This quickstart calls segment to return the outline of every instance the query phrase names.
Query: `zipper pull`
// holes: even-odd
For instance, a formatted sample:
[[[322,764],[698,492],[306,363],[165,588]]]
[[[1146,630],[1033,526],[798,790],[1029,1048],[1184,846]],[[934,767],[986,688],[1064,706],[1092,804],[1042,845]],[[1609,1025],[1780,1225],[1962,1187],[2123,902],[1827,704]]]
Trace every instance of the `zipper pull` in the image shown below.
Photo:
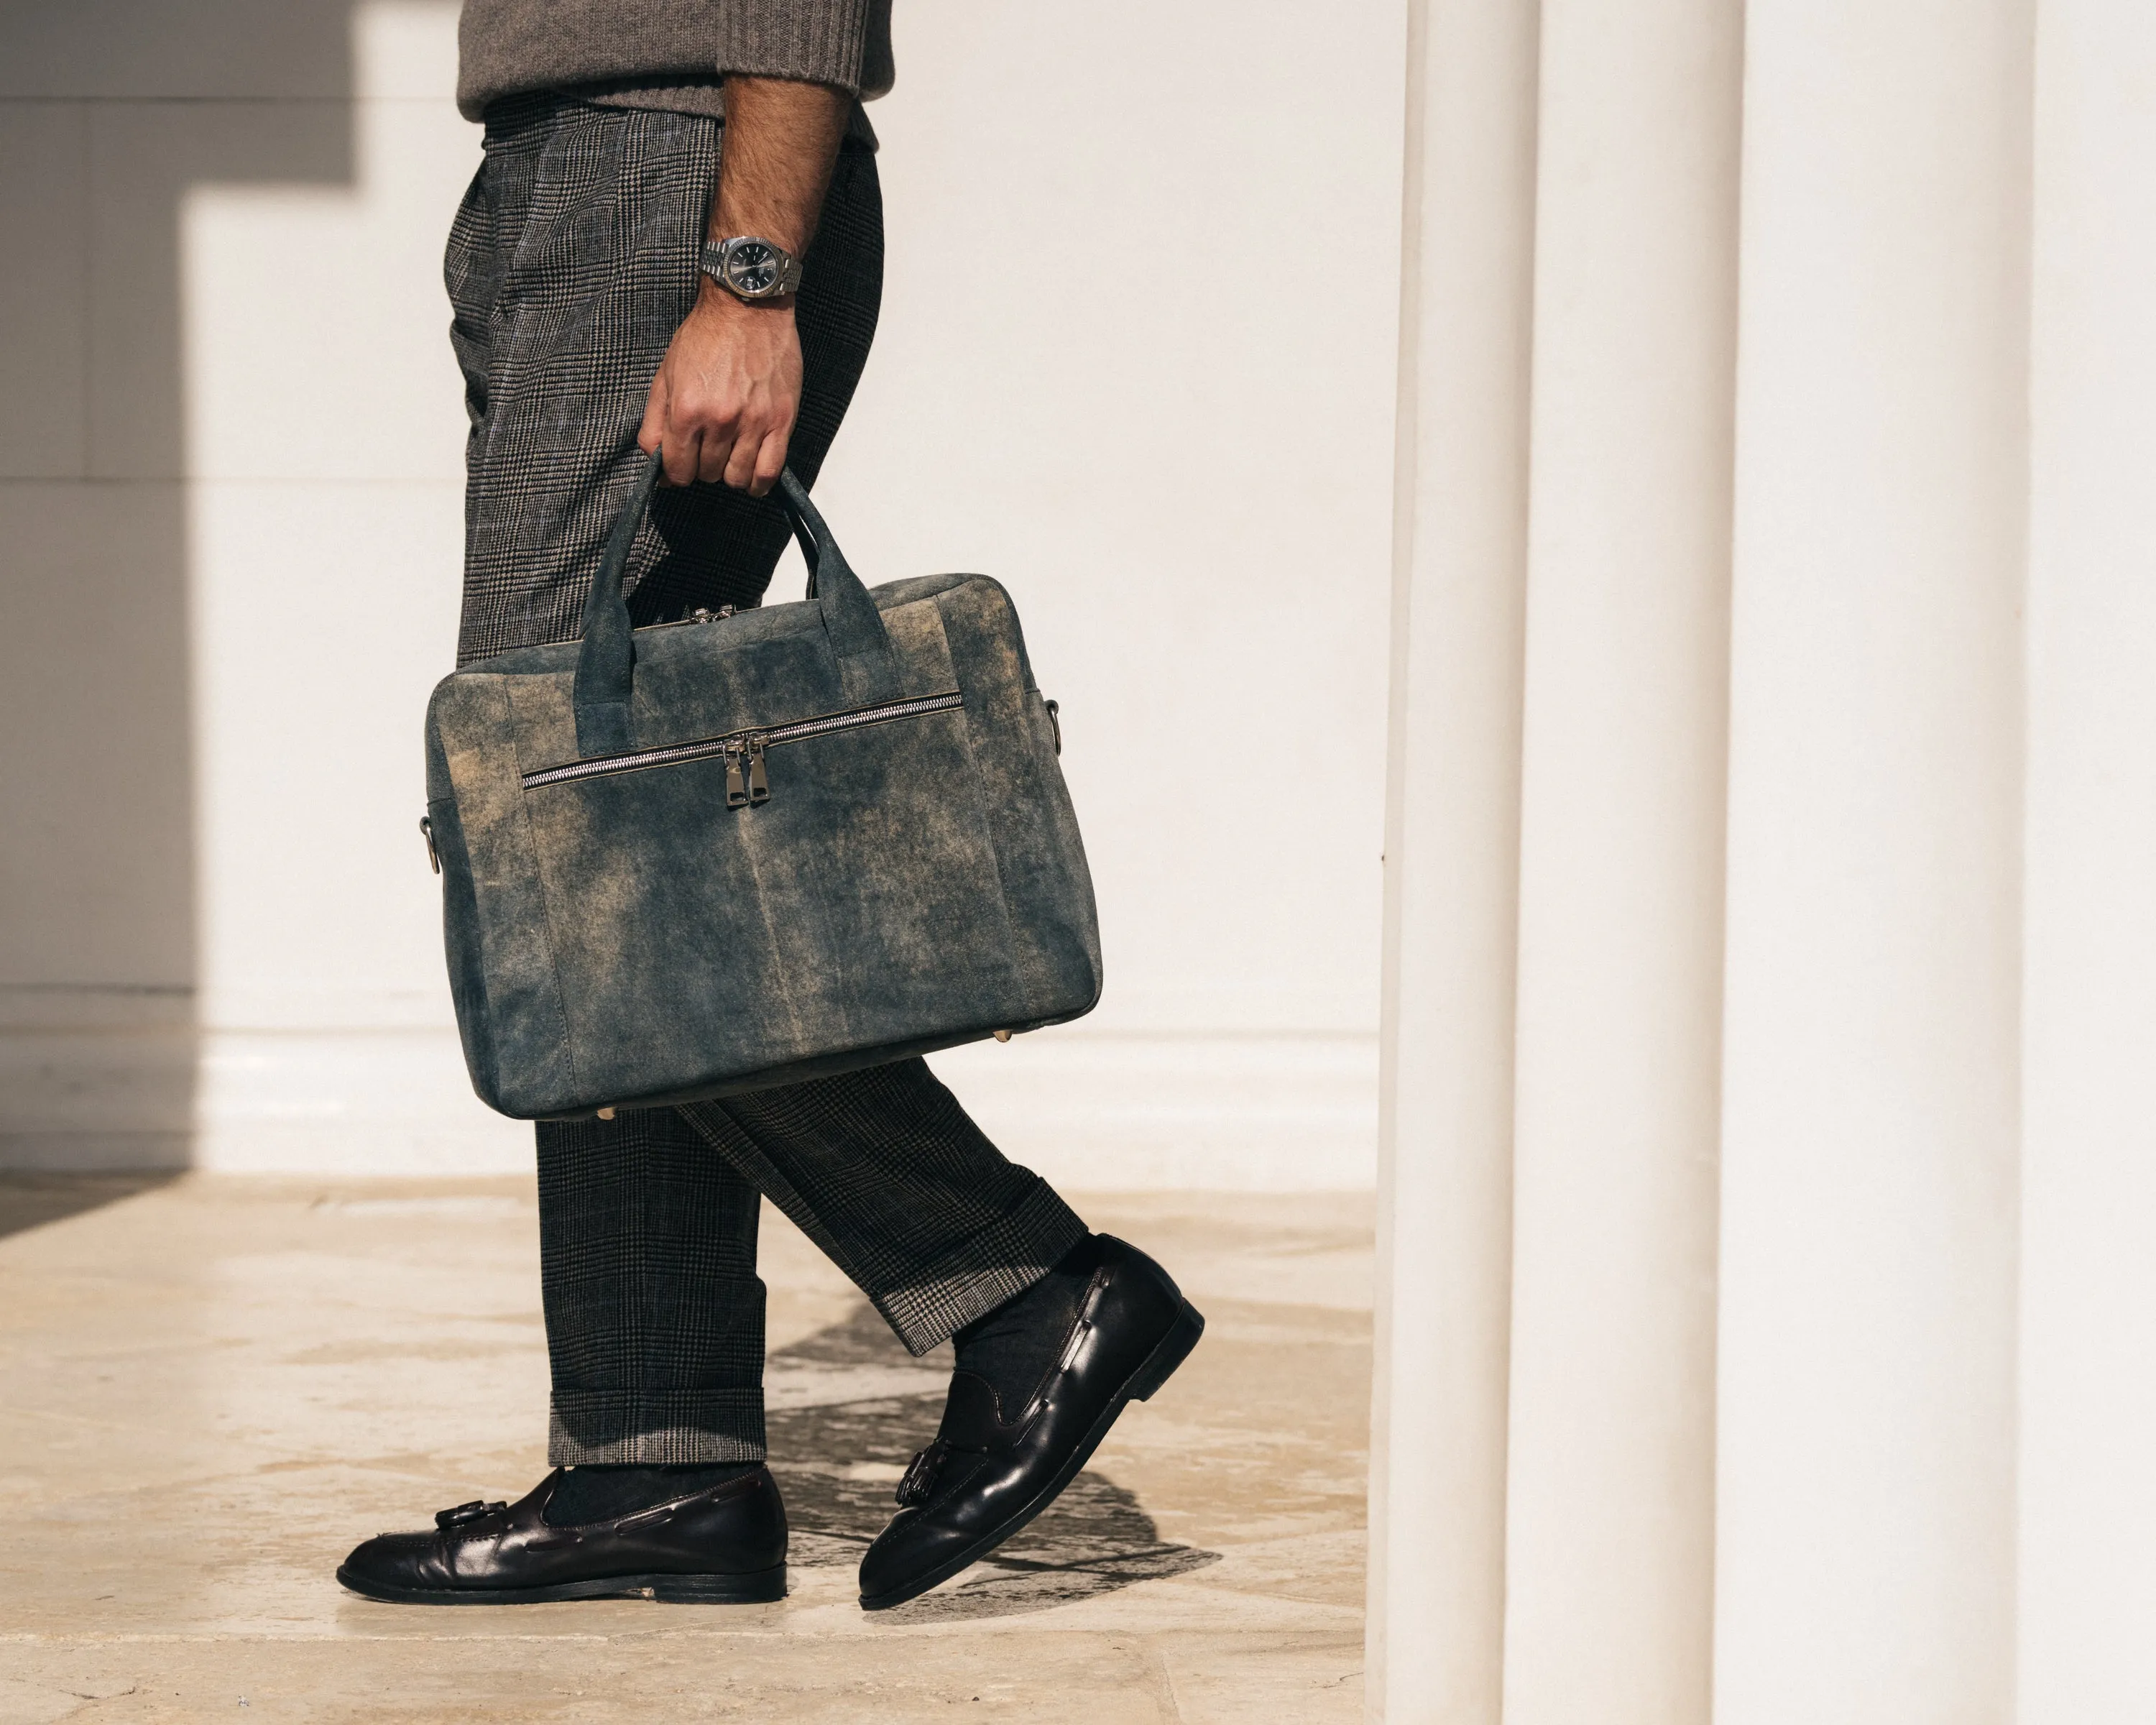
[[[749,738],[747,744],[748,760],[747,792],[749,803],[759,806],[768,800],[770,793],[765,764],[765,741],[761,736]]]
[[[745,747],[739,742],[730,742],[725,746],[724,757],[726,765],[726,805],[730,809],[747,806],[750,799],[743,774],[742,762]]]
[[[433,872],[439,876],[442,873],[441,863],[433,830],[430,816],[423,816],[418,824],[425,840],[428,856]]]

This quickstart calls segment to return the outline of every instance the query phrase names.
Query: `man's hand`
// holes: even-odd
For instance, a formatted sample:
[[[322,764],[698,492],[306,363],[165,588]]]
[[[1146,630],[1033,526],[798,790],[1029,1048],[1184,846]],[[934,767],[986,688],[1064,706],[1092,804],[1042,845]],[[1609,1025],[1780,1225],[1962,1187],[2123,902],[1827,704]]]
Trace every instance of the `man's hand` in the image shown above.
[[[704,277],[696,307],[677,331],[653,382],[637,442],[646,453],[661,451],[665,475],[672,484],[721,481],[761,496],[769,491],[782,469],[798,409],[803,366],[791,296],[750,305]],[[706,228],[711,240],[746,234],[770,239],[799,258],[807,253],[850,110],[850,98],[829,87],[786,80],[728,77],[720,183]]]
[[[803,363],[791,301],[750,305],[706,279],[696,305],[676,332],[652,386],[638,441],[646,453],[663,449],[663,469],[670,484],[722,481],[761,497],[770,490],[783,467],[798,408]]]

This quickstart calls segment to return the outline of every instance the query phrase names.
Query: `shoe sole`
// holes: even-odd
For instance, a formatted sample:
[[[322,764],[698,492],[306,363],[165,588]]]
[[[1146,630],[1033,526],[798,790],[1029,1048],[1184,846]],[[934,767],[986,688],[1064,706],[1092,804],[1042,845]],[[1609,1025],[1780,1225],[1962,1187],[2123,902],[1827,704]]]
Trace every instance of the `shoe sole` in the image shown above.
[[[1132,1399],[1148,1400],[1189,1356],[1205,1328],[1204,1317],[1186,1300],[1169,1331],[1108,1404],[1081,1443],[1047,1485],[1033,1500],[992,1532],[904,1586],[873,1596],[860,1595],[860,1606],[870,1611],[887,1609],[906,1603],[937,1587],[978,1561],[1023,1529],[1050,1505],[1086,1464]]]
[[[783,1564],[764,1571],[733,1574],[639,1574],[601,1578],[536,1588],[425,1589],[401,1588],[372,1580],[339,1567],[336,1579],[346,1589],[370,1599],[388,1603],[433,1605],[503,1605],[647,1595],[663,1604],[752,1604],[776,1602],[787,1596],[786,1570]]]

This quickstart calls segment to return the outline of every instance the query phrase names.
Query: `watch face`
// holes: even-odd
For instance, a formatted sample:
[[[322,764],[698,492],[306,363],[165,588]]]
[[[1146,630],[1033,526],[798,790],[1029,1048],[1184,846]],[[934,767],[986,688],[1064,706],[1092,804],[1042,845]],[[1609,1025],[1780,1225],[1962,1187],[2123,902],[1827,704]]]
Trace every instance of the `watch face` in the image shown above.
[[[767,293],[776,284],[779,276],[779,261],[773,248],[758,240],[747,240],[733,246],[728,253],[726,267],[729,281],[740,291],[752,295]]]

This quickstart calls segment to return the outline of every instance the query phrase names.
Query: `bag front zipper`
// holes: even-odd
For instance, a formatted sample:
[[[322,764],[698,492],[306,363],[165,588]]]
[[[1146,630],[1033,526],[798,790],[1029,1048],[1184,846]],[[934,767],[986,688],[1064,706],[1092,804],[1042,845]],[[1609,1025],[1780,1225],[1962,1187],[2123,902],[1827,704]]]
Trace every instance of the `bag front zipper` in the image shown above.
[[[714,737],[577,761],[524,773],[521,782],[524,790],[652,768],[718,757],[726,763],[726,800],[727,808],[761,805],[771,796],[764,756],[768,747],[962,707],[963,695],[957,691],[879,704],[783,725],[746,729]]]

